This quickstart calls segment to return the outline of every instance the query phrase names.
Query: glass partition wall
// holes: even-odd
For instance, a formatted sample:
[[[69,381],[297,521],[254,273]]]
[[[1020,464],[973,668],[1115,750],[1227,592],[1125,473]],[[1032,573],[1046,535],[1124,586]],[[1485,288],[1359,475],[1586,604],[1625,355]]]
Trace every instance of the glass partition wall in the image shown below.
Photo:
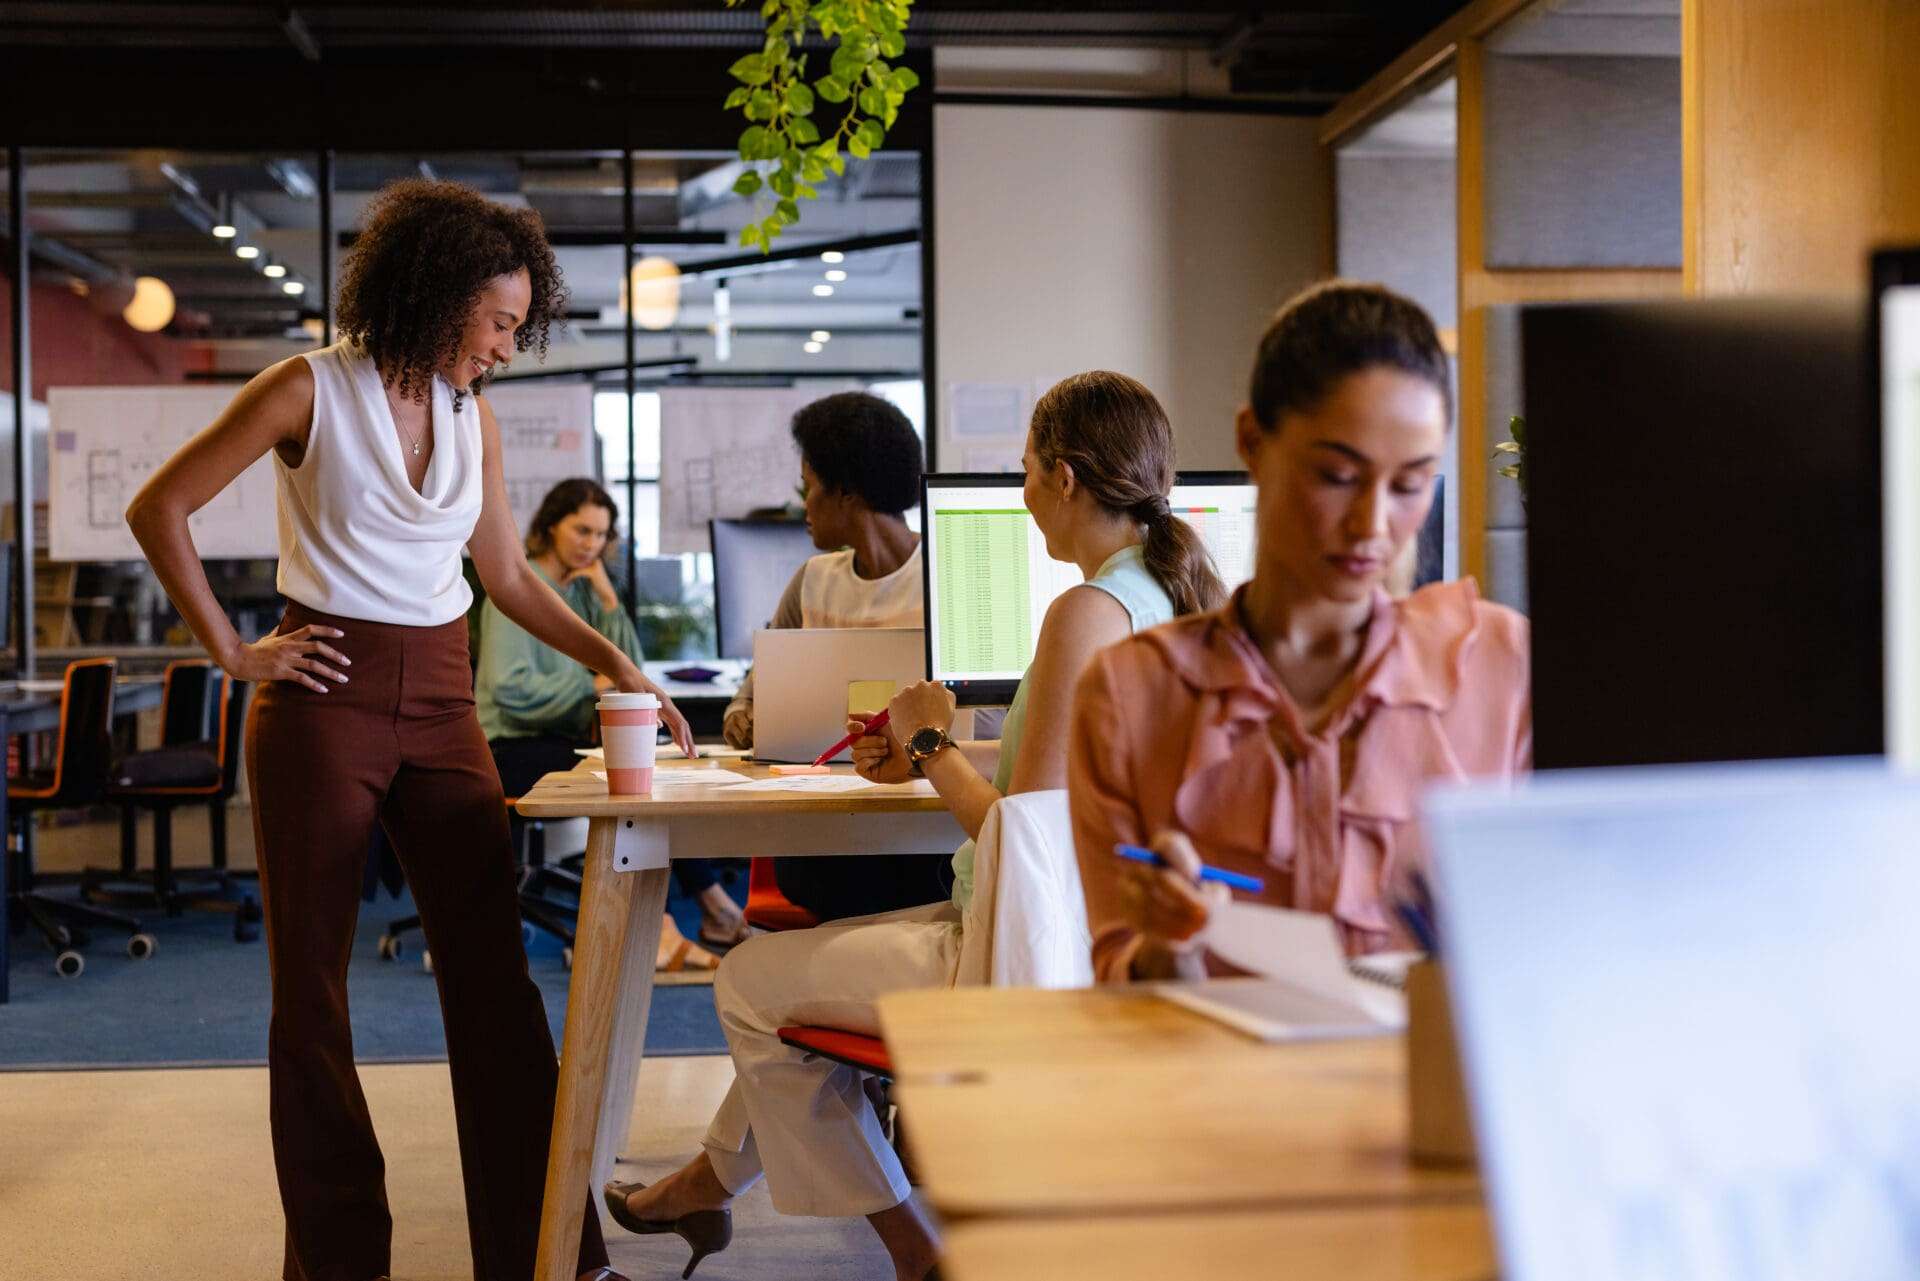
[[[537,210],[546,224],[571,295],[566,323],[553,332],[546,359],[513,361],[489,392],[499,414],[519,413],[508,466],[522,523],[549,484],[564,475],[591,474],[613,494],[623,535],[614,574],[655,658],[711,655],[711,557],[675,545],[660,555],[662,392],[674,389],[765,387],[828,391],[866,385],[900,405],[924,435],[920,152],[882,153],[828,186],[770,256],[736,247],[737,232],[756,212],[731,189],[741,167],[731,153],[694,151],[461,153],[253,152],[25,149],[24,213],[31,249],[32,496],[43,536],[34,542],[34,647],[46,666],[101,648],[159,663],[193,643],[125,532],[120,512],[186,418],[202,426],[259,370],[332,339],[330,295],[371,200],[389,182],[415,176],[459,180],[493,199]],[[255,481],[222,498],[237,508],[207,515],[232,535],[206,552],[216,590],[242,634],[260,635],[276,618],[270,486]],[[7,499],[13,492],[10,440],[0,457]],[[0,432],[11,433],[11,396],[0,409]],[[138,389],[117,401],[106,388]]]

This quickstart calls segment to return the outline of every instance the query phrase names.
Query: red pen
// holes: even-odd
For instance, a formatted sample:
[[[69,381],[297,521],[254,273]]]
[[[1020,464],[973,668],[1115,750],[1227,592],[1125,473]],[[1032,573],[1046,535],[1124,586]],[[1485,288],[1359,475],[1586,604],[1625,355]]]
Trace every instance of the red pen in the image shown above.
[[[884,709],[875,715],[863,719],[865,727],[862,731],[850,733],[820,754],[812,763],[815,768],[824,765],[840,751],[851,746],[857,739],[876,730],[884,728],[889,723],[889,711]]]

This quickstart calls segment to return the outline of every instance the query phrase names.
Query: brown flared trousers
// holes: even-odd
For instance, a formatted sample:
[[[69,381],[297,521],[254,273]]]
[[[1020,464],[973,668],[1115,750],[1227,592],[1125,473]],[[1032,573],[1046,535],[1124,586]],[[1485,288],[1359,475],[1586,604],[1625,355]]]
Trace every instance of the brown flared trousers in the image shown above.
[[[293,604],[279,625],[282,632],[317,623],[345,633],[330,644],[350,658],[349,681],[322,694],[285,680],[261,687],[249,715],[246,755],[271,968],[273,1002],[269,1042],[271,1130],[287,1228],[284,1276],[288,1281],[370,1281],[389,1272],[392,1225],[384,1187],[384,1164],[354,1065],[346,977],[367,851],[376,822],[383,825],[411,886],[434,963],[445,1025],[475,1281],[528,1281],[533,1272],[558,1067],[540,993],[527,972],[502,788],[474,711],[466,621],[418,628],[333,617]],[[577,1271],[603,1266],[607,1255],[589,1196]]]

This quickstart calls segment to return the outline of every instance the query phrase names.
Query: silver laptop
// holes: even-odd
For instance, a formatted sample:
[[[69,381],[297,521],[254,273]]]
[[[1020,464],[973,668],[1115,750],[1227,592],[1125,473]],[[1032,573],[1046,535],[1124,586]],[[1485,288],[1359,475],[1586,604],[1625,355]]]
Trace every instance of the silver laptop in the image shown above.
[[[1441,791],[1429,797],[1427,815],[1450,986],[1506,1281],[1911,1281],[1920,1269],[1920,783],[1858,762],[1595,771],[1541,776],[1517,792]]]
[[[925,679],[925,641],[922,629],[763,629],[754,633],[754,758],[763,761],[808,763],[843,736],[849,711],[881,711],[894,690]],[[845,748],[831,759],[842,762],[851,759]]]

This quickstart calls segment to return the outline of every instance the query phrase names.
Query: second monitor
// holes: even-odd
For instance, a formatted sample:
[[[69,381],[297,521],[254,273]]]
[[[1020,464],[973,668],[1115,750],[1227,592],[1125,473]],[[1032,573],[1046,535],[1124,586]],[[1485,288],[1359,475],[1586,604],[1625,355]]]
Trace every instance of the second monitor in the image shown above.
[[[1024,506],[1021,474],[928,474],[923,492],[922,525],[928,671],[931,679],[947,682],[962,705],[997,705],[1009,702],[1034,653],[1040,627],[1053,600],[1083,580],[1078,566],[1048,557],[1043,536]],[[1253,573],[1256,491],[1244,473],[1234,472],[1182,472],[1168,498],[1172,511],[1197,528],[1223,582],[1232,589]]]

